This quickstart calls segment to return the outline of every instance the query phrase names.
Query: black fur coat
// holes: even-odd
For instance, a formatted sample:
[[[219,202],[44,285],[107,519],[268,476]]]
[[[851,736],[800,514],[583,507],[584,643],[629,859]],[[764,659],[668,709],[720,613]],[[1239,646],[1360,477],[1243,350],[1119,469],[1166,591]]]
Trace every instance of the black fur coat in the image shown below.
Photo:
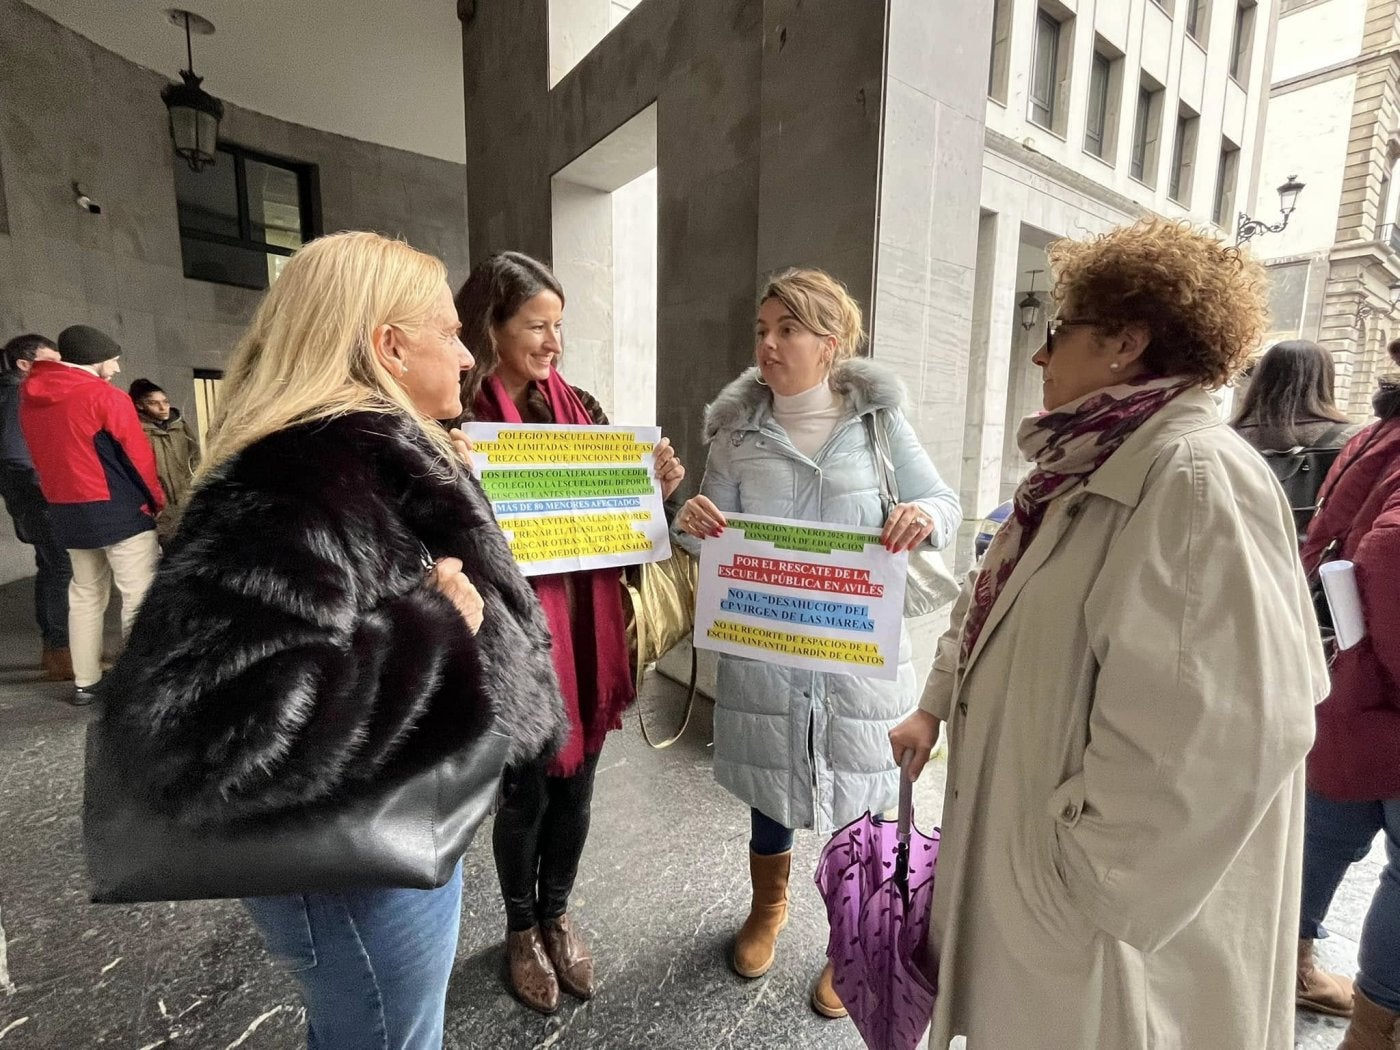
[[[493,727],[513,739],[512,763],[555,751],[564,727],[547,626],[533,591],[518,570],[478,482],[465,472],[454,481],[434,474],[436,452],[411,422],[395,415],[358,413],[323,422],[293,427],[256,443],[224,464],[199,487],[139,612],[124,653],[100,687],[102,735],[124,763],[126,783],[171,816],[194,826],[260,817],[349,790],[366,780],[420,770]],[[456,556],[484,599],[484,624],[474,638],[451,603],[425,583],[424,547],[433,558]]]

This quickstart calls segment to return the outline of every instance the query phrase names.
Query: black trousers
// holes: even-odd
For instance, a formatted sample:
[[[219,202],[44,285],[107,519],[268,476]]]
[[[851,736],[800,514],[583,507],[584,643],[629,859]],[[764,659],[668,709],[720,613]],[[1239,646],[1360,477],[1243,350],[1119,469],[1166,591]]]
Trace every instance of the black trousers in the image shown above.
[[[546,761],[513,770],[507,775],[503,801],[494,821],[493,850],[510,932],[526,931],[542,920],[557,918],[566,912],[589,828],[594,780],[599,755],[588,757],[577,774],[566,778],[548,776]]]
[[[36,570],[34,589],[35,618],[40,630],[43,648],[62,649],[69,647],[68,612],[68,587],[72,574],[71,562],[68,552],[54,536],[46,504],[37,502],[21,503],[12,513],[17,538],[34,547]]]

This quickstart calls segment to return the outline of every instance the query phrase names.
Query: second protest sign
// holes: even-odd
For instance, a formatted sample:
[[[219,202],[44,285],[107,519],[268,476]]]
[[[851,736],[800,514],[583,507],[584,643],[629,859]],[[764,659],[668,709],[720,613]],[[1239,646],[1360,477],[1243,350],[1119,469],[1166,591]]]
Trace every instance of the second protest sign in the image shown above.
[[[745,515],[731,518],[720,536],[703,540],[694,634],[695,646],[767,662],[827,672],[885,679],[897,678],[908,554],[891,554],[879,543],[880,529]]]

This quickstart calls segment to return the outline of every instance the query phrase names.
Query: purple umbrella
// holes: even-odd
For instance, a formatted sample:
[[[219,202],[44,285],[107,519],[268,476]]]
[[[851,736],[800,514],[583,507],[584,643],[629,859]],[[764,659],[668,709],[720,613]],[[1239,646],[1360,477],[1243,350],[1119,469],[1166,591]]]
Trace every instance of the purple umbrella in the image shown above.
[[[912,784],[902,775],[898,823],[866,815],[837,832],[824,849],[816,872],[816,883],[827,906],[830,929],[828,955],[834,967],[834,987],[870,1050],[914,1050],[930,1023],[936,988],[925,959],[939,835],[927,836],[912,827]]]

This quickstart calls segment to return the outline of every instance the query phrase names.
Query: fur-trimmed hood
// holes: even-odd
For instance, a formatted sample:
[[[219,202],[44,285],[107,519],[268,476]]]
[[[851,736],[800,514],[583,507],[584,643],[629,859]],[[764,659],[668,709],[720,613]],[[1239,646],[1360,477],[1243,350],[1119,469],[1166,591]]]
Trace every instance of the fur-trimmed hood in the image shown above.
[[[123,656],[100,688],[102,733],[123,760],[125,781],[165,812],[192,826],[265,816],[353,791],[356,785],[421,770],[493,730],[511,737],[511,760],[524,762],[558,747],[564,722],[547,627],[532,588],[520,573],[477,480],[464,470],[448,476],[434,447],[411,420],[394,414],[357,413],[287,429],[261,440],[219,466],[196,490],[139,613]],[[427,559],[457,557],[486,604],[482,627],[473,637],[453,605],[426,581]]]
[[[759,428],[772,409],[772,391],[759,380],[759,370],[755,365],[725,387],[705,409],[703,439],[708,445],[722,432]],[[845,397],[857,416],[876,411],[903,408],[907,400],[907,392],[903,383],[892,371],[868,358],[848,358],[835,366],[830,375],[830,382],[834,390]]]

